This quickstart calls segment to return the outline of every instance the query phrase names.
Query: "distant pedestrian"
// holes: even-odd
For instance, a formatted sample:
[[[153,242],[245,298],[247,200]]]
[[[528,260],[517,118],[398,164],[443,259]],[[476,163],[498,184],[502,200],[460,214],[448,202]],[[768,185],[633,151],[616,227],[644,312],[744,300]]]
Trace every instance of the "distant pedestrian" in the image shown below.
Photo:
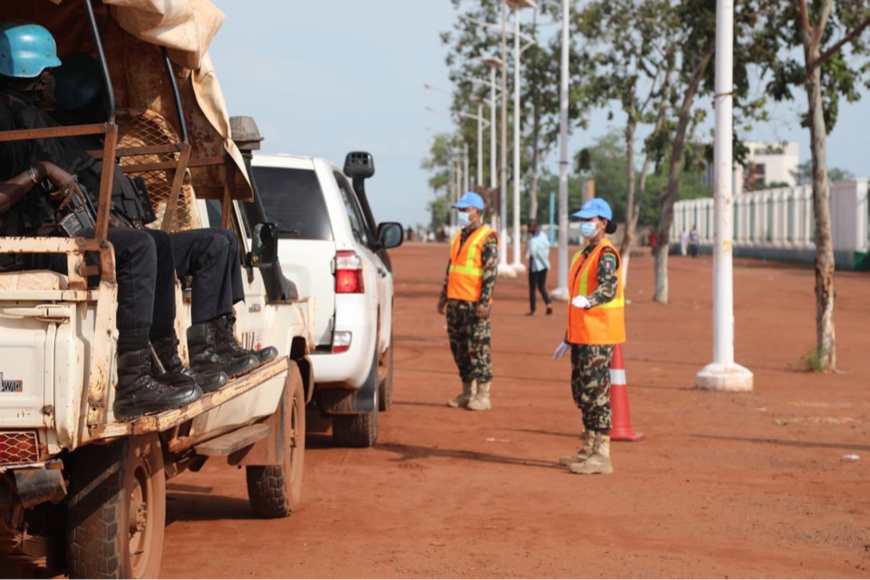
[[[654,231],[650,234],[649,241],[652,255],[655,255],[658,244],[658,235],[656,231]]]
[[[699,234],[696,225],[693,225],[692,229],[689,235],[689,247],[690,255],[694,258],[698,257],[699,249]]]
[[[529,235],[527,247],[527,255],[529,263],[528,271],[530,299],[530,310],[527,316],[535,315],[536,308],[536,292],[539,291],[546,306],[546,315],[552,315],[552,305],[546,289],[546,280],[550,264],[549,259],[550,247],[549,240],[545,233],[539,230],[536,220],[531,220],[527,227]]]
[[[571,385],[575,403],[583,413],[584,441],[581,449],[573,455],[560,457],[560,463],[567,466],[573,474],[610,474],[613,470],[610,455],[610,432],[612,425],[612,414],[610,400],[610,367],[615,345],[625,343],[624,302],[620,256],[614,245],[605,237],[605,233],[614,233],[617,225],[612,222],[612,212],[607,202],[601,199],[587,200],[574,216],[581,220],[581,235],[589,241],[587,247],[576,255],[569,276],[570,302],[568,308],[567,332],[563,341],[554,352],[554,360],[560,358],[570,351],[572,368]]]
[[[684,228],[680,234],[679,239],[680,247],[680,251],[682,256],[686,256],[688,248],[689,242],[689,234]]]
[[[458,210],[458,224],[462,229],[452,240],[447,274],[439,300],[437,309],[440,314],[446,314],[451,350],[463,384],[463,393],[446,403],[451,407],[480,411],[491,409],[490,392],[492,377],[490,312],[498,265],[498,238],[494,231],[482,223],[484,200],[476,193],[468,192],[452,207]]]

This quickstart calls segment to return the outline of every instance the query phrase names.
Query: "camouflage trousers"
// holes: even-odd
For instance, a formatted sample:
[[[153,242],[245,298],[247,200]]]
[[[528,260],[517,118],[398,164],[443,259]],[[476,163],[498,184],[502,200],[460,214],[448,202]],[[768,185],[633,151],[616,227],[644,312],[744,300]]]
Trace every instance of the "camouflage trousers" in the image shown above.
[[[571,383],[573,397],[576,405],[582,411],[584,428],[610,434],[612,415],[610,399],[610,366],[614,349],[614,345],[571,345],[572,378]]]
[[[451,350],[461,378],[464,383],[475,380],[480,384],[492,381],[491,340],[491,327],[489,319],[481,319],[476,316],[476,303],[449,299],[446,313],[448,333]]]

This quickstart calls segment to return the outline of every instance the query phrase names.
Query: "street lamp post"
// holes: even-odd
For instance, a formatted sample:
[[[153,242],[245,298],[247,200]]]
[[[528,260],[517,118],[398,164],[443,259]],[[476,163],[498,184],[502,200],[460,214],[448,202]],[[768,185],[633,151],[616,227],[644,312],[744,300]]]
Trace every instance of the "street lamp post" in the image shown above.
[[[563,16],[561,68],[560,107],[560,162],[559,195],[558,269],[558,287],[551,292],[552,299],[565,301],[569,300],[568,279],[569,270],[568,257],[568,127],[570,36],[569,26],[570,6],[571,0],[563,0]]]
[[[732,263],[733,219],[732,179],[733,79],[734,0],[717,0],[716,37],[715,95],[714,200],[715,223],[713,253],[714,270],[713,313],[713,362],[702,369],[696,376],[696,387],[724,391],[751,391],[753,387],[753,374],[747,369],[735,363],[734,356],[733,267]]]
[[[518,274],[526,271],[525,265],[521,261],[520,199],[520,188],[521,184],[520,171],[520,135],[521,129],[520,122],[521,114],[520,91],[520,59],[521,55],[520,42],[520,10],[524,8],[536,8],[536,4],[531,0],[505,0],[514,10],[515,27],[514,38],[514,120],[513,191],[513,262],[511,266]]]

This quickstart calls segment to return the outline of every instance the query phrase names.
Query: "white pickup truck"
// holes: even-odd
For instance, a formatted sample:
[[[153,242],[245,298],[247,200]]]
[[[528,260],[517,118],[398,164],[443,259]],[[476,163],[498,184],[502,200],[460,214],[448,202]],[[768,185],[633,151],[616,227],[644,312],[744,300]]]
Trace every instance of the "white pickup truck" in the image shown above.
[[[277,233],[273,224],[254,222],[245,236],[245,224],[250,224],[253,195],[242,154],[230,138],[230,124],[210,61],[200,53],[201,68],[187,70],[209,25],[219,25],[216,9],[205,6],[195,13],[187,2],[144,2],[132,7],[93,6],[85,0],[85,28],[67,25],[81,18],[82,2],[42,3],[12,1],[4,5],[4,17],[42,24],[58,35],[71,32],[57,44],[77,50],[94,50],[106,81],[106,122],[89,125],[0,132],[0,141],[58,137],[70,133],[103,135],[103,175],[95,238],[0,238],[0,254],[52,253],[66,256],[67,272],[29,271],[0,274],[0,576],[30,575],[33,567],[84,578],[155,578],[160,568],[166,506],[165,481],[188,469],[197,472],[209,457],[245,467],[253,515],[285,518],[300,500],[305,436],[305,406],[314,392],[309,352],[313,349],[313,308],[281,274],[277,258]],[[125,173],[145,179],[161,226],[167,231],[219,224],[236,232],[242,250],[246,300],[236,306],[236,338],[248,349],[267,344],[279,348],[279,357],[182,408],[120,422],[112,414],[116,374],[116,296],[113,247],[106,241],[112,170],[116,160]],[[178,284],[176,331],[182,341],[190,321],[190,295]],[[189,39],[193,46],[176,45],[171,53],[149,42],[150,34],[177,26],[175,38]],[[104,56],[103,39],[112,46],[123,41],[124,51]],[[153,108],[127,108],[133,99],[152,103]],[[126,92],[113,90],[112,79],[123,79]],[[87,253],[99,255],[99,266],[88,264]],[[196,197],[212,198],[217,212]],[[113,18],[124,18],[124,29]],[[90,36],[75,32],[90,29]]]

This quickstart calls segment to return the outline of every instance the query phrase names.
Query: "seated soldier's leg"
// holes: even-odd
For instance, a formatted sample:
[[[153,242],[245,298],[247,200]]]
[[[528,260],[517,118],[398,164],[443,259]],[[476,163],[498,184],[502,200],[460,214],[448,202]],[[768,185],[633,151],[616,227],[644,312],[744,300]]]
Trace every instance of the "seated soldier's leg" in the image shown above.
[[[279,352],[273,347],[265,347],[257,351],[244,349],[234,338],[235,320],[233,305],[244,299],[244,291],[238,242],[234,233],[230,230],[219,228],[181,232],[173,235],[178,275],[193,275],[193,297],[194,321],[213,324],[215,331],[215,344],[218,354],[243,362],[253,356],[258,366],[276,357]],[[207,251],[201,248],[206,243]]]
[[[231,257],[231,244],[227,238],[210,230],[191,230],[171,234],[176,271],[179,278],[193,276],[192,295],[192,325],[188,332],[188,339],[191,356],[191,366],[199,371],[221,370],[231,377],[246,373],[260,364],[258,358],[249,353],[237,357],[225,349],[222,318],[232,314],[233,303],[230,271]]]
[[[157,261],[153,317],[150,335],[150,339],[162,367],[153,369],[161,381],[176,387],[182,387],[195,383],[205,392],[212,392],[220,388],[228,382],[228,376],[222,372],[199,373],[184,366],[178,354],[178,340],[175,328],[176,310],[176,273],[174,253],[170,236],[164,232],[153,230],[141,230],[151,237],[155,245]]]
[[[117,324],[119,333],[118,346],[118,383],[114,405],[115,419],[127,419],[150,413],[179,408],[195,401],[201,394],[199,387],[194,384],[175,389],[154,378],[152,374],[149,335],[153,318],[154,294],[157,275],[157,253],[155,244],[151,237],[138,230],[111,228],[108,237],[115,249],[116,275],[118,286],[118,301]]]
[[[269,346],[262,347],[258,350],[248,350],[239,345],[235,338],[235,329],[236,319],[231,305],[226,312],[217,318],[219,352],[236,357],[255,356],[260,364],[267,362],[277,357],[278,351],[275,347]],[[245,298],[238,241],[235,233],[231,230],[223,228],[210,228],[208,232],[225,238],[229,244],[227,266],[226,281],[230,290],[232,305],[244,300]],[[226,308],[226,304],[222,304],[222,308]]]

